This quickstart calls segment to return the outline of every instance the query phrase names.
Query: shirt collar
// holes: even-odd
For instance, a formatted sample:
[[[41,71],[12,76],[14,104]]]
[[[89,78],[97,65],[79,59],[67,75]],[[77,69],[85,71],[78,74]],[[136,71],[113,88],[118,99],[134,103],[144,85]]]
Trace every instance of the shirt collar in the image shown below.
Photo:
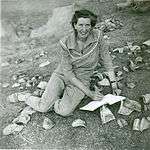
[[[75,33],[76,32],[72,31],[68,39],[67,44],[68,49],[76,49],[77,45],[77,40],[75,34]],[[95,32],[92,30],[87,39],[85,43],[85,47],[91,44],[92,43],[99,41],[98,40],[98,36],[97,32]]]

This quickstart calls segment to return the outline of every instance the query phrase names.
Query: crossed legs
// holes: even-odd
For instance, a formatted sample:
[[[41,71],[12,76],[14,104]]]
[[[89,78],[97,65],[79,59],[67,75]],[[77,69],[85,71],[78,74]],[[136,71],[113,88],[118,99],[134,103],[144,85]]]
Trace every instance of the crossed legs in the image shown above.
[[[32,96],[26,101],[26,104],[38,111],[43,112],[47,112],[54,104],[54,111],[58,114],[62,115],[63,116],[67,116],[73,112],[78,104],[79,104],[84,97],[85,95],[83,92],[76,87],[70,84],[71,85],[65,85],[64,82],[57,74],[53,73],[43,94],[41,98],[36,97]]]

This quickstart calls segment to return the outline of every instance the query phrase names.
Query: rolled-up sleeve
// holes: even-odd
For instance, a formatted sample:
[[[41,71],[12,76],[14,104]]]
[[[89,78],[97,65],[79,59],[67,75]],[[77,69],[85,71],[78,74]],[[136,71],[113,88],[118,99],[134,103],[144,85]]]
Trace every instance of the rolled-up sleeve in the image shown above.
[[[73,72],[73,68],[71,62],[71,57],[67,49],[66,49],[62,46],[62,42],[60,42],[61,52],[61,67],[63,68],[61,68],[63,75],[64,73],[65,79],[66,77],[69,81],[70,80],[74,77],[75,77],[75,74]]]

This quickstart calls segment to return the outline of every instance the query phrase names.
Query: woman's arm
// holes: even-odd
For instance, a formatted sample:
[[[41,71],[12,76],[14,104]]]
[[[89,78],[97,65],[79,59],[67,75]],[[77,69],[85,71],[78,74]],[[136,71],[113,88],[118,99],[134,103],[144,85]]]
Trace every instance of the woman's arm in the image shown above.
[[[77,78],[76,77],[73,71],[71,61],[71,56],[70,56],[68,51],[62,47],[61,46],[62,50],[62,56],[61,63],[63,67],[63,73],[67,81],[68,80],[69,80],[71,84],[72,84],[81,90],[86,95],[94,100],[98,100],[102,98],[103,95],[101,93],[97,93],[97,94],[93,91],[92,91],[86,86]]]

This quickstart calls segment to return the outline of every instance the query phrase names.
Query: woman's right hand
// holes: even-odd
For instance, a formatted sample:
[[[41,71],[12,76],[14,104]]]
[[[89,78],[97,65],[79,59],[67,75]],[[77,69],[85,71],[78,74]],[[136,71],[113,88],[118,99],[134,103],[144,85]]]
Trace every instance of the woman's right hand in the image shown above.
[[[91,91],[91,96],[90,96],[92,100],[97,100],[101,101],[104,96],[103,94],[102,94],[98,91]]]

